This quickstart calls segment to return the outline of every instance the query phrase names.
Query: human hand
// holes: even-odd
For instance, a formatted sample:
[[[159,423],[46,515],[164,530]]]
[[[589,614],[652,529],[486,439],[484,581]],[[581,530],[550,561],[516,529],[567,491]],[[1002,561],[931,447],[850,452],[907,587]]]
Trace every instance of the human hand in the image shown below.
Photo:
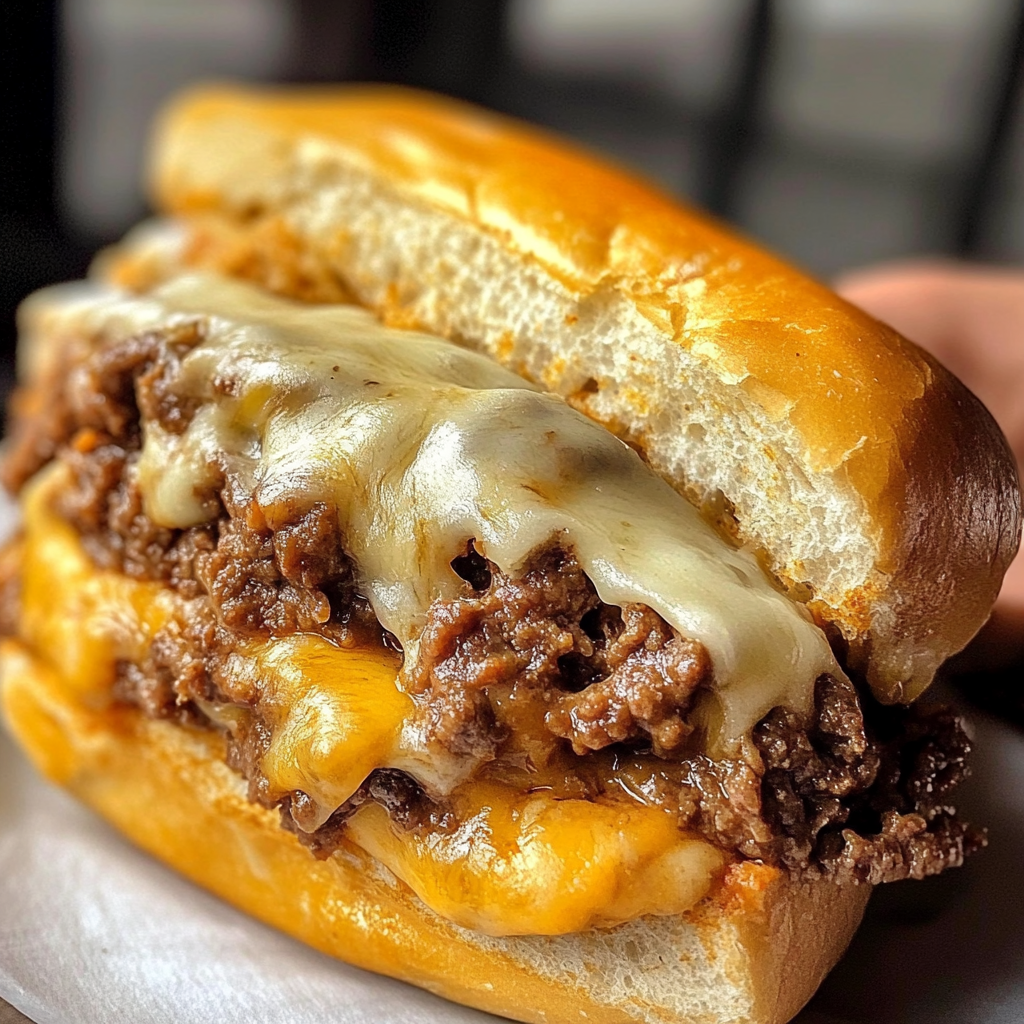
[[[839,293],[931,352],[953,372],[985,403],[1010,442],[1021,476],[1024,463],[1024,270],[934,261],[884,265],[848,273],[835,282]],[[968,650],[966,668],[993,668],[1024,659],[1024,559],[1019,554],[1007,572],[992,619]]]

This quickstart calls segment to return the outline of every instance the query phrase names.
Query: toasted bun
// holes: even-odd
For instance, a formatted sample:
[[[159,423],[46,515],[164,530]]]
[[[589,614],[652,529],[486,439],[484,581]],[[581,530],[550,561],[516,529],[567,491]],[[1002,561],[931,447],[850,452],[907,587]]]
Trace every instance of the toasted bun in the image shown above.
[[[414,983],[453,1000],[517,1019],[547,1023],[636,1021],[693,1024],[782,1024],[799,1010],[846,947],[862,915],[870,886],[794,885],[774,869],[752,864],[736,866],[715,892],[687,914],[673,918],[643,918],[615,929],[555,937],[494,938],[463,930],[430,912],[406,887],[353,845],[326,861],[316,861],[279,823],[277,815],[248,802],[242,782],[223,762],[223,744],[216,734],[146,719],[133,709],[89,710],[74,700],[54,670],[13,641],[5,641],[0,651],[3,709],[10,729],[44,775],[75,793],[144,849],[243,910],[325,952],[365,968]]]
[[[170,109],[158,130],[152,174],[157,203],[189,224],[185,262],[216,264],[298,298],[331,298],[348,292],[394,321],[422,327],[483,351],[559,394],[640,448],[651,465],[694,500],[718,511],[742,541],[755,547],[778,578],[847,639],[849,666],[864,673],[882,700],[912,700],[984,623],[1018,543],[1021,511],[1015,466],[1004,439],[981,403],[931,357],[814,281],[649,187],[518,124],[448,101],[393,90],[253,91],[214,89],[188,94]]]

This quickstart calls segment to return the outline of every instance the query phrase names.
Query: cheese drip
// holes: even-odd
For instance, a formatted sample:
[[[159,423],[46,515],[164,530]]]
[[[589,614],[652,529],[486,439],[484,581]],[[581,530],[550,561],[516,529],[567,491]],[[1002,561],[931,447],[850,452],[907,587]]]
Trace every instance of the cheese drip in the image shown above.
[[[683,635],[702,641],[710,654],[721,712],[712,741],[717,751],[736,743],[774,706],[808,709],[818,675],[840,672],[825,637],[806,611],[775,588],[750,553],[731,548],[686,500],[607,430],[489,359],[432,336],[383,327],[371,313],[358,307],[297,305],[247,285],[208,274],[187,274],[172,280],[141,299],[105,290],[62,303],[65,329],[123,336],[200,317],[206,337],[184,360],[178,393],[201,403],[187,431],[176,436],[148,422],[138,474],[148,513],[160,526],[188,528],[216,514],[215,492],[222,470],[250,491],[264,509],[327,500],[336,503],[348,552],[356,565],[359,582],[382,625],[398,637],[411,660],[430,603],[459,594],[462,583],[449,565],[469,540],[505,572],[516,573],[534,549],[555,539],[572,549],[606,604],[649,604]]]

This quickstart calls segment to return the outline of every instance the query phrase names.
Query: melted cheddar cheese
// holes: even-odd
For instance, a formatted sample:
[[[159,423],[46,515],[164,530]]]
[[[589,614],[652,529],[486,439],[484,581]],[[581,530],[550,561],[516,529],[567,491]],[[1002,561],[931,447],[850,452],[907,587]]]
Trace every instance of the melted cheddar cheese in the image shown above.
[[[272,740],[260,766],[278,795],[298,790],[312,796],[319,809],[318,826],[355,792],[374,768],[390,766],[397,760],[402,727],[413,710],[412,700],[396,685],[398,666],[395,657],[384,650],[353,649],[342,651],[320,636],[299,634],[263,644],[243,671],[255,672],[261,689],[261,710],[269,719]]]
[[[552,799],[548,793],[518,794],[504,786],[486,782],[465,784],[455,795],[454,805],[459,824],[452,832],[439,831],[410,841],[391,827],[383,807],[366,805],[353,816],[347,830],[354,841],[397,875],[434,911],[464,927],[493,934],[565,934],[593,927],[612,926],[645,915],[673,915],[689,909],[705,895],[727,862],[721,851],[701,840],[682,836],[673,817],[660,810],[636,805]]]
[[[116,573],[97,571],[72,528],[48,508],[53,489],[67,484],[64,469],[55,465],[28,489],[23,499],[26,539],[22,555],[20,633],[23,640],[58,670],[66,684],[91,705],[107,702],[118,660],[142,661],[155,633],[172,619],[179,602],[175,594],[159,584],[135,581]]]
[[[597,803],[581,799],[559,799],[547,792],[529,793],[497,782],[469,782],[454,790],[451,802],[458,824],[453,830],[414,832],[397,829],[379,805],[363,805],[349,822],[348,836],[418,895],[428,907],[457,924],[492,934],[559,934],[620,923],[645,914],[675,914],[686,910],[706,895],[725,866],[725,856],[709,844],[681,833],[670,814],[636,802]],[[314,795],[324,813],[343,802],[375,767],[404,765],[416,773],[417,759],[407,732],[413,702],[397,685],[399,666],[394,654],[384,649],[341,648],[316,635],[300,634],[240,645],[227,666],[240,685],[257,688],[271,720],[272,736],[262,767],[272,789],[281,794],[298,789]],[[169,589],[94,568],[73,530],[49,509],[53,493],[68,482],[64,469],[55,466],[30,485],[25,497],[25,538],[22,550],[21,638],[77,698],[96,706],[108,702],[118,659],[141,660],[158,629],[187,613],[186,603]],[[231,708],[210,708],[227,724]]]

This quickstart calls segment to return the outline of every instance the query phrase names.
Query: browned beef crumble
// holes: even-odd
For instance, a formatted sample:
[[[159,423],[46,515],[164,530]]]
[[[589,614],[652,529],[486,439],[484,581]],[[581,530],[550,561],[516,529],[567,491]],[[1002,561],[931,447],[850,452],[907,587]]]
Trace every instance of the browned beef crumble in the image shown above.
[[[487,692],[495,687],[514,686],[518,697],[543,702],[545,726],[556,736],[568,740],[578,755],[622,742],[643,742],[661,756],[678,750],[692,730],[684,718],[697,687],[710,681],[710,663],[702,644],[680,637],[660,616],[644,605],[630,604],[621,609],[603,603],[572,553],[554,545],[542,551],[515,576],[507,575],[481,557],[472,546],[452,564],[468,582],[468,592],[453,600],[433,603],[420,640],[419,660],[408,674],[412,692],[425,695],[428,732],[450,750],[492,758],[505,736],[495,720]]]
[[[860,697],[852,684],[825,676],[817,682],[814,711],[808,718],[777,708],[756,725],[753,738],[764,762],[763,775],[741,761],[714,761],[702,756],[688,762],[688,774],[681,792],[681,822],[715,842],[748,857],[783,866],[794,876],[877,883],[924,877],[957,865],[986,842],[983,832],[957,820],[946,800],[966,775],[969,744],[956,716],[947,708],[883,708],[868,695]]]
[[[198,560],[196,573],[213,603],[224,626],[241,633],[269,633],[279,635],[300,631],[338,634],[355,609],[352,567],[342,548],[336,507],[321,501],[304,510],[293,509],[287,524],[275,531],[268,526],[262,510],[252,501],[234,514],[220,517],[216,549]]]
[[[515,576],[500,572],[471,546],[451,564],[466,585],[463,595],[430,608],[417,663],[404,670],[433,740],[454,752],[499,763],[512,727],[495,694],[513,695],[540,723],[548,746],[566,745],[581,759],[604,748],[666,759],[680,772],[678,788],[662,786],[658,798],[678,808],[680,824],[730,851],[782,866],[796,876],[872,882],[930,875],[955,864],[985,841],[982,834],[960,823],[946,803],[965,773],[968,742],[951,712],[885,708],[844,680],[819,679],[810,716],[776,708],[757,725],[753,738],[762,763],[711,759],[688,750],[688,714],[697,692],[711,683],[711,667],[702,645],[680,636],[648,606],[605,606],[571,551],[552,543]],[[57,511],[73,524],[97,565],[171,585],[189,601],[187,624],[172,623],[157,634],[143,662],[119,664],[115,694],[149,715],[213,727],[203,708],[228,708],[228,763],[248,780],[250,799],[281,811],[282,822],[320,857],[338,848],[347,818],[366,801],[376,801],[402,828],[448,828],[452,814],[402,771],[381,768],[319,829],[305,793],[272,793],[260,766],[271,737],[254,693],[246,692],[222,668],[240,636],[314,631],[344,644],[372,629],[376,642],[383,638],[366,602],[357,594],[334,508],[326,503],[262,508],[224,483],[208,524],[184,531],[157,527],[144,513],[137,478],[142,419],[175,433],[184,430],[195,410],[173,390],[182,356],[203,337],[201,321],[95,349],[70,347],[69,361],[16,399],[14,427],[2,468],[3,483],[15,490],[48,461],[59,458],[70,470],[71,486],[59,496]],[[16,600],[16,582],[3,584],[8,606]]]
[[[206,719],[200,710],[200,702],[246,705],[254,698],[254,693],[241,691],[221,670],[226,659],[234,649],[236,638],[219,624],[208,598],[192,599],[185,623],[173,620],[155,634],[144,659],[138,663],[126,661],[118,663],[114,689],[115,698],[139,707],[151,718],[178,718],[191,721]]]
[[[820,873],[874,883],[932,875],[963,862],[964,857],[985,844],[984,833],[957,820],[948,800],[965,777],[970,744],[956,716],[947,708],[886,708],[845,680],[822,677],[816,687],[815,711],[810,725],[800,716],[778,707],[755,727],[754,738],[766,770],[761,781],[763,816],[774,836],[761,856],[801,875]]]
[[[226,482],[211,510],[211,522],[184,531],[157,526],[145,514],[136,472],[141,444],[140,421],[157,423],[165,430],[178,434],[186,429],[195,409],[172,392],[183,355],[203,338],[200,322],[145,334],[96,350],[84,349],[70,372],[58,373],[41,388],[50,394],[46,411],[23,397],[21,407],[33,407],[31,414],[17,413],[2,468],[2,482],[14,491],[51,459],[57,458],[69,467],[71,483],[58,497],[56,510],[75,527],[95,563],[135,578],[166,582],[190,599],[205,594],[214,604],[221,624],[242,633],[313,631],[342,640],[354,615],[364,627],[372,621],[366,604],[353,593],[351,565],[342,547],[336,510],[324,501],[305,506],[290,502],[268,508],[234,496]]]
[[[179,372],[182,357],[204,338],[201,319],[172,327],[137,335],[114,344],[98,346],[69,342],[60,360],[55,360],[45,378],[15,392],[12,403],[14,417],[0,473],[0,480],[10,491],[17,491],[37,470],[57,456],[79,435],[114,441],[125,451],[139,449],[142,418],[159,423],[164,429],[177,434],[184,430],[195,411],[188,401],[173,393],[172,385]]]

